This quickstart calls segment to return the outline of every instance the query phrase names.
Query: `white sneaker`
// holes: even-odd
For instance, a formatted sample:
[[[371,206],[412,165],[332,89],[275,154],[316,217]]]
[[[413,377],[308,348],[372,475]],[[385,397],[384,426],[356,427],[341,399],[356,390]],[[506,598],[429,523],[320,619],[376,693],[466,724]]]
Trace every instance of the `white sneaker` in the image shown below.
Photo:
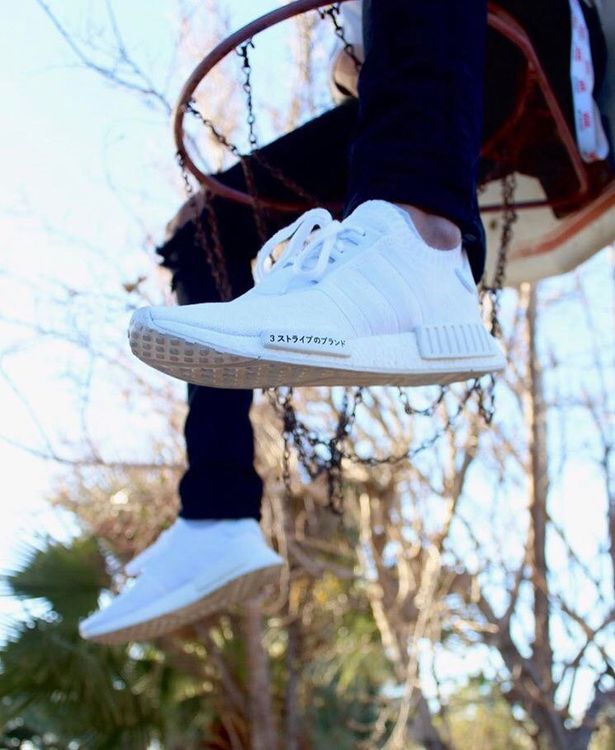
[[[195,384],[226,388],[260,388],[284,385],[393,385],[412,386],[449,383],[504,369],[505,359],[498,345],[483,326],[476,289],[468,261],[461,248],[444,252],[428,247],[401,210],[385,201],[370,201],[361,205],[343,222],[334,221],[325,209],[311,209],[292,225],[274,235],[258,254],[255,288],[233,301],[174,307],[143,308],[134,313],[128,334],[134,355],[158,370]],[[285,250],[270,271],[266,272],[274,248],[289,239]]]
[[[167,536],[166,541],[157,556],[150,559],[138,578],[115,598],[106,608],[93,614],[80,623],[80,633],[83,638],[107,644],[115,644],[158,637],[239,603],[260,592],[265,585],[277,579],[283,559],[267,545],[259,525],[254,519],[214,521],[198,533],[184,531]]]
[[[166,529],[162,531],[154,542],[139,553],[129,562],[124,567],[124,572],[131,577],[137,577],[144,569],[148,563],[160,555],[166,546],[175,536],[180,535],[188,528],[204,529],[205,526],[215,522],[211,521],[206,522],[200,521],[194,522],[178,517],[172,525]]]
[[[169,536],[175,530],[177,530],[177,525],[179,518],[175,523],[167,529],[162,531],[153,543],[144,549],[124,566],[124,570],[125,574],[131,577],[137,577],[143,570],[149,560],[157,556],[166,545]]]

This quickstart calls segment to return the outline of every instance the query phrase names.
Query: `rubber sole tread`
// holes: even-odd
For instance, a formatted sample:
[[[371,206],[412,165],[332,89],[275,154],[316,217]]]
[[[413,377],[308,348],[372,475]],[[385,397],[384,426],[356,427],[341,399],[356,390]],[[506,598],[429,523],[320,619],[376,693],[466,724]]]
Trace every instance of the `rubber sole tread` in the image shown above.
[[[132,641],[141,641],[150,640],[167,634],[248,600],[256,593],[260,593],[264,587],[277,581],[279,577],[280,566],[276,565],[259,569],[235,578],[219,588],[190,605],[147,621],[96,636],[87,636],[88,640],[107,645],[117,645]]]

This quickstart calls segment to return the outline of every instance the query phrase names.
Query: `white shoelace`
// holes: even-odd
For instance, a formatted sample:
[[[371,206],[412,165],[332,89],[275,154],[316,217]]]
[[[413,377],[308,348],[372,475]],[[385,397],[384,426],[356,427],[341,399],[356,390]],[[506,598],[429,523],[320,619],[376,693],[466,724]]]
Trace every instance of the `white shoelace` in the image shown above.
[[[265,244],[257,255],[254,277],[257,284],[269,273],[292,265],[293,275],[314,281],[320,280],[328,268],[330,263],[343,253],[347,243],[357,244],[351,240],[352,235],[365,236],[365,231],[358,227],[349,225],[333,219],[328,210],[316,208],[308,211],[291,224],[275,233]],[[272,264],[272,253],[276,247],[285,242],[289,242],[276,262]],[[311,260],[315,260],[314,264],[307,264]]]

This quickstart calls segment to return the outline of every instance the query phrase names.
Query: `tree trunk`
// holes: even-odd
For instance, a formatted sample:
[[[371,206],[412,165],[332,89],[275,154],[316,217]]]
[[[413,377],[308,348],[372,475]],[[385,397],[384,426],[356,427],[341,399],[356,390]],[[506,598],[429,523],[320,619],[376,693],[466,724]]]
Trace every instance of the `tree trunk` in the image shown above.
[[[286,660],[287,666],[287,679],[285,699],[285,711],[286,739],[285,750],[300,750],[301,720],[298,695],[301,645],[301,622],[294,618],[289,624],[287,630],[288,640]]]
[[[527,311],[527,324],[529,351],[528,374],[528,419],[531,474],[530,481],[530,528],[532,556],[532,581],[534,600],[534,631],[533,660],[542,681],[542,689],[551,696],[553,687],[552,682],[553,655],[549,631],[549,621],[550,617],[546,547],[547,501],[549,486],[547,456],[547,448],[546,411],[544,401],[542,374],[536,344],[536,287],[531,287],[529,291]]]
[[[416,715],[412,724],[411,733],[414,738],[427,750],[454,750],[453,746],[446,742],[440,735],[433,723],[433,718],[427,701],[421,692],[417,701],[417,710]]]
[[[549,487],[547,447],[547,412],[545,404],[542,374],[537,347],[537,295],[536,286],[529,286],[523,291],[526,295],[528,354],[527,419],[529,432],[530,474],[529,496],[531,567],[531,581],[533,593],[534,636],[531,661],[542,700],[533,702],[527,709],[540,728],[542,736],[554,750],[568,750],[567,733],[554,704],[554,690],[552,674],[553,664],[553,653],[549,630],[550,618],[548,567],[546,555],[547,507]]]
[[[248,691],[251,750],[276,750],[278,746],[277,737],[272,704],[268,658],[264,648],[262,640],[263,633],[261,599],[253,599],[244,605],[245,644],[247,653],[248,671]]]

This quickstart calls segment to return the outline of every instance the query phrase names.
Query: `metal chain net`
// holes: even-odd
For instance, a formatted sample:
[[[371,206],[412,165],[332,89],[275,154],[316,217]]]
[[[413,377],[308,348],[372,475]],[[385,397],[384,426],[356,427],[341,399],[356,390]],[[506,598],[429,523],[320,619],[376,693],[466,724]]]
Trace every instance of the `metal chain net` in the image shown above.
[[[446,399],[452,392],[449,386],[440,387],[437,395],[427,407],[413,407],[408,389],[396,388],[403,411],[409,418],[435,417],[438,410],[446,409],[446,415],[435,432],[398,454],[359,456],[354,449],[351,436],[367,388],[344,389],[334,429],[330,436],[322,436],[301,419],[294,405],[292,388],[267,390],[267,397],[282,423],[284,445],[283,452],[282,479],[287,493],[291,497],[291,462],[293,448],[299,465],[311,480],[326,476],[329,509],[342,514],[344,489],[343,472],[344,461],[371,467],[394,464],[411,459],[432,447],[449,431],[454,428],[470,403],[474,402],[486,424],[491,424],[495,409],[493,376],[473,381],[462,394],[454,393],[457,403],[449,406]],[[237,158],[242,167],[248,193],[252,199],[255,223],[259,237],[264,243],[268,237],[266,215],[256,187],[252,165],[256,163],[294,195],[302,199],[308,208],[319,204],[319,200],[269,162],[258,149],[250,56],[254,44],[252,38],[235,50],[241,61],[243,77],[242,88],[246,96],[248,138],[251,151],[245,155],[207,118],[197,109],[194,100],[185,109],[204,125],[220,146]],[[194,191],[183,160],[177,155],[186,191],[194,207],[195,246],[204,253],[213,275],[221,300],[230,300],[232,296],[211,193],[204,193],[204,211],[199,212]],[[514,202],[516,183],[514,173],[502,178],[503,223],[492,286],[481,286],[481,305],[489,304],[490,333],[498,337],[502,334],[499,318],[500,300],[506,266],[507,252],[511,243],[514,224],[517,218]],[[361,64],[346,36],[340,20],[340,2],[316,11],[322,19],[329,19],[345,51],[360,70]],[[203,217],[207,222],[211,237],[208,242],[202,223]]]

